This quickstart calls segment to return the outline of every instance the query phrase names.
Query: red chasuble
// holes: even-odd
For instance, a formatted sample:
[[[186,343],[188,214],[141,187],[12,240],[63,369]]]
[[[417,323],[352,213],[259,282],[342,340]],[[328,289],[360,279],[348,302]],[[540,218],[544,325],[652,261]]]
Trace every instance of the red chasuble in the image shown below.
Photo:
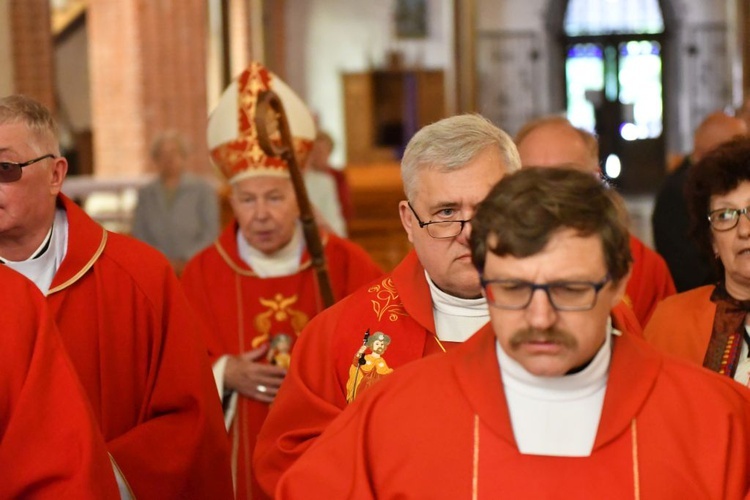
[[[709,299],[714,289],[713,284],[681,293],[662,302],[656,310],[644,331],[644,335],[647,341],[659,350],[672,354],[698,365],[702,365],[711,339],[713,326],[717,305]]]
[[[135,239],[106,231],[63,195],[59,200],[67,212],[69,228],[67,253],[51,284],[48,300],[67,350],[90,401],[110,452],[136,498],[232,498],[232,490],[228,450],[219,401],[198,322],[168,262],[160,253]]]
[[[559,457],[521,454],[516,446],[496,354],[496,340],[489,325],[462,346],[443,356],[431,356],[401,369],[377,385],[342,414],[278,482],[277,499],[470,498],[534,498],[557,499],[584,498],[631,499],[701,498],[741,500],[750,489],[750,392],[734,382],[678,360],[666,358],[637,337],[626,333],[614,339],[613,353],[599,427],[590,457]]]
[[[0,300],[6,309],[0,316],[0,433],[0,498],[98,499],[119,498],[112,468],[104,443],[85,396],[63,347],[43,297],[34,284],[4,266],[0,266]]]
[[[632,273],[626,288],[625,302],[631,306],[641,326],[645,327],[659,302],[664,299],[676,293],[675,285],[665,261],[660,255],[645,245],[631,234],[630,241],[630,248],[633,259]]]
[[[305,251],[299,271],[289,276],[260,279],[239,256],[236,243],[237,225],[233,222],[223,232],[213,246],[202,251],[189,262],[182,276],[183,287],[195,308],[208,325],[206,342],[212,362],[222,355],[236,355],[273,342],[275,337],[282,334],[287,336],[293,349],[297,337],[309,320],[322,310],[323,306],[309,254]],[[268,404],[247,398],[241,398],[230,432],[237,498],[262,498],[263,494],[256,483],[250,463],[258,432],[268,412]],[[331,234],[323,234],[323,241],[326,260],[335,299],[339,300],[383,273],[366,252],[355,244]],[[289,353],[272,353],[272,361],[281,366],[289,366]]]
[[[358,378],[368,370],[353,370],[353,357],[362,345],[365,331],[369,330],[370,335],[385,334],[391,340],[382,356],[388,368],[397,372],[403,365],[429,354],[452,350],[436,337],[430,290],[423,269],[413,250],[390,274],[361,289],[316,317],[305,330],[298,341],[294,360],[259,436],[255,454],[256,476],[266,492],[273,492],[278,479],[347,406],[347,400],[352,400],[367,392]],[[615,325],[621,329],[632,329],[637,335],[641,334],[640,327],[629,307],[622,303],[612,312]],[[392,375],[384,375],[378,379],[387,379]],[[353,386],[358,388],[355,394],[351,394]]]

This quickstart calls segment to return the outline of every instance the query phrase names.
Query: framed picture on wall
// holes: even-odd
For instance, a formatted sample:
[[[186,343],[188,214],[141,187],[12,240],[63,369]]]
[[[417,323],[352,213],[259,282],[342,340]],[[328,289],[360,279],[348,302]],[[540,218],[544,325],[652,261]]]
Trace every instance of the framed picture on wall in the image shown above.
[[[396,0],[395,15],[395,28],[397,38],[426,38],[428,35],[427,10],[427,0]]]

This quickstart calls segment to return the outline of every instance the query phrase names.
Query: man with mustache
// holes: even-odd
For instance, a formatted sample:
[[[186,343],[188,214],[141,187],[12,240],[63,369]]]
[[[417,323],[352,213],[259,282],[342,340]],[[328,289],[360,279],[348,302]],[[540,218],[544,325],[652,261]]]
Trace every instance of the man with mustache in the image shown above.
[[[256,477],[267,494],[271,495],[281,474],[310,447],[331,421],[360,395],[354,388],[362,379],[352,377],[352,356],[359,356],[365,331],[389,336],[387,368],[397,373],[403,365],[427,355],[442,353],[458,345],[489,321],[489,317],[469,247],[470,222],[476,206],[499,179],[520,167],[517,150],[509,135],[479,115],[464,114],[443,119],[421,129],[409,142],[401,162],[401,173],[406,199],[400,202],[398,208],[404,228],[414,248],[391,273],[374,281],[315,317],[304,329],[296,345],[289,372],[259,435],[254,458]],[[390,378],[393,373],[383,373],[379,380]]]
[[[260,433],[255,454],[256,475],[265,490],[271,494],[282,473],[309,448],[326,427],[359,393],[347,388],[353,356],[361,346],[364,331],[381,332],[390,336],[386,365],[396,373],[405,364],[431,354],[441,354],[455,348],[488,323],[490,318],[477,272],[471,261],[469,239],[475,208],[499,180],[521,166],[517,149],[507,134],[479,115],[466,114],[449,117],[424,127],[410,140],[400,165],[406,199],[398,204],[402,223],[414,248],[391,273],[354,293],[312,320],[302,333],[289,373]],[[640,332],[638,321],[625,304],[619,304],[614,313],[617,320]]]
[[[301,498],[313,492],[316,498],[705,498],[742,499],[750,488],[750,392],[732,381],[660,354],[634,334],[613,327],[609,316],[624,294],[631,266],[627,227],[616,194],[587,173],[574,169],[527,168],[504,177],[477,208],[472,224],[472,260],[480,274],[483,293],[489,305],[490,324],[451,352],[417,361],[394,372],[354,402],[280,479],[275,498]]]

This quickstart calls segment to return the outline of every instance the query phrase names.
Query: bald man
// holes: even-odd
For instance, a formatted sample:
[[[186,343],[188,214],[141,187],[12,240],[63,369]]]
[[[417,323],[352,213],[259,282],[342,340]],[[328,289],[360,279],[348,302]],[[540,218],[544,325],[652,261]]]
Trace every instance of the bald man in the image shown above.
[[[685,158],[675,171],[666,178],[657,196],[652,217],[652,224],[656,249],[665,259],[672,274],[678,293],[715,282],[716,278],[710,261],[700,254],[698,248],[688,236],[689,219],[684,192],[684,186],[690,167],[719,145],[739,135],[745,135],[748,131],[746,123],[741,119],[730,116],[720,111],[708,115],[695,131],[693,152]]]
[[[523,167],[530,166],[553,167],[569,167],[599,176],[600,170],[598,162],[599,154],[598,142],[595,136],[584,130],[574,127],[566,118],[558,116],[548,116],[529,122],[517,133],[516,142]],[[624,300],[632,309],[641,325],[645,326],[659,301],[675,293],[675,287],[667,266],[663,259],[631,234],[630,239],[630,248],[634,260],[632,274],[628,283]]]

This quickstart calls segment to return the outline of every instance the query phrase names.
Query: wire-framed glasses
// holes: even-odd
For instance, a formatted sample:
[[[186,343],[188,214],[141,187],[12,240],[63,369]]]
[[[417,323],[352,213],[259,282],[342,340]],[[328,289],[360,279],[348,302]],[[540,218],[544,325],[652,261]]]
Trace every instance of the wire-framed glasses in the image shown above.
[[[711,211],[708,215],[708,220],[712,228],[718,231],[727,231],[732,229],[738,225],[740,215],[745,215],[750,221],[750,206],[740,209],[724,208]]]
[[[410,202],[407,202],[408,205],[418,222],[420,228],[425,228],[431,237],[437,239],[444,239],[456,237],[461,233],[466,223],[472,222],[469,220],[434,221],[423,222],[417,214]]]
[[[496,279],[496,280],[481,278],[481,283],[489,304],[502,309],[519,310],[524,309],[529,306],[535,290],[543,290],[547,296],[550,303],[556,310],[565,311],[583,311],[592,309],[596,303],[599,291],[612,279],[607,275],[604,279],[598,282],[580,281],[559,281],[542,284],[538,284],[522,280],[512,279]]]
[[[21,179],[22,175],[22,170],[23,168],[38,162],[47,158],[57,158],[52,154],[46,154],[39,157],[22,163],[8,162],[0,162],[0,183],[8,183],[15,182]]]

